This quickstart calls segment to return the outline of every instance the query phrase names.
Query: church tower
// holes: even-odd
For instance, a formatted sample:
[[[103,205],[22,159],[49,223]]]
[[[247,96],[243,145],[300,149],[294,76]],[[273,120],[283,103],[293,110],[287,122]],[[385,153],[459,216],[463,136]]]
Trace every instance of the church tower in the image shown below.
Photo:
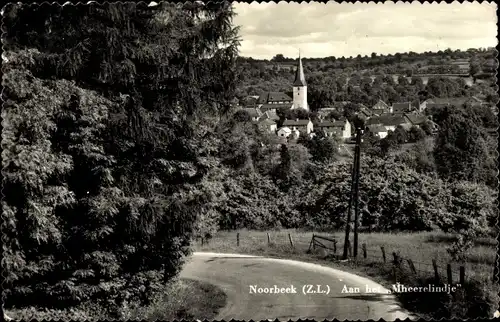
[[[307,103],[307,85],[304,74],[301,58],[299,52],[299,59],[294,82],[293,85],[293,109],[297,109],[301,108],[309,111],[309,107]]]

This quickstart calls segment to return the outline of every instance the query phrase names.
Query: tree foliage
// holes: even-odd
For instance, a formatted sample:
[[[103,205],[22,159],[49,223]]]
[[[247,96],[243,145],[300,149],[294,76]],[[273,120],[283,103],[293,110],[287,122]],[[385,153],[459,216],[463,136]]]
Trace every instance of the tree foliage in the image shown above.
[[[488,136],[481,126],[481,122],[477,115],[464,108],[447,108],[441,111],[437,116],[440,126],[439,132],[436,137],[436,146],[434,154],[438,172],[442,178],[454,180],[465,180],[475,182],[481,182],[496,186],[496,163],[494,157],[494,152],[488,144]]]
[[[4,191],[9,191],[2,205],[6,236],[5,267],[7,278],[5,286],[8,303],[68,306],[92,298],[113,300],[124,288],[138,288],[130,285],[133,276],[152,270],[163,270],[165,282],[178,272],[195,226],[197,214],[204,211],[211,195],[199,185],[212,165],[204,154],[211,153],[204,144],[218,116],[229,110],[234,88],[234,66],[237,50],[237,30],[231,25],[232,9],[227,3],[173,5],[166,3],[156,6],[129,3],[95,4],[74,6],[12,4],[4,9],[4,47],[8,61],[4,71],[4,117],[3,141]]]

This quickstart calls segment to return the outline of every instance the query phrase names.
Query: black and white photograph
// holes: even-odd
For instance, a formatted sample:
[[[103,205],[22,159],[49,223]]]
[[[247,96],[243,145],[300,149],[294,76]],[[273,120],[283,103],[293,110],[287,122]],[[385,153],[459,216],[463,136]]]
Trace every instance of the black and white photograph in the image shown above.
[[[219,321],[375,320],[491,319],[500,317],[498,236],[498,65],[497,4],[493,2],[390,1],[378,2],[230,2],[226,1],[60,2],[11,2],[2,7],[2,316],[3,320],[68,320]]]

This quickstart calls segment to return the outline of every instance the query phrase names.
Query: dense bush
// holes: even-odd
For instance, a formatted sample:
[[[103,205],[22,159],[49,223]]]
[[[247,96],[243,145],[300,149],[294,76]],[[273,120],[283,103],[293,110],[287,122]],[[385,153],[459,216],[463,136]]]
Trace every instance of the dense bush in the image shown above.
[[[420,173],[424,173],[432,176],[436,174],[436,166],[433,153],[434,148],[430,140],[422,140],[417,142],[414,146],[407,150],[396,155],[395,161],[404,163],[410,168],[415,170]]]
[[[440,126],[439,131],[436,136],[436,145],[434,151],[434,156],[436,163],[437,171],[442,179],[449,180],[467,180],[473,182],[479,182],[487,184],[492,187],[497,186],[496,146],[488,143],[491,138],[483,126],[481,115],[476,114],[474,111],[464,107],[460,108],[450,108],[446,107],[438,112],[435,116],[436,121]]]

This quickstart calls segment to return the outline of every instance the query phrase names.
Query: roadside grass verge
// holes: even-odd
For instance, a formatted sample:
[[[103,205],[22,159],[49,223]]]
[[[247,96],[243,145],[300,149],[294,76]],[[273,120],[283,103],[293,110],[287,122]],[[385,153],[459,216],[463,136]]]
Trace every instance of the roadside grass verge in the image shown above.
[[[128,319],[153,321],[160,320],[176,320],[213,319],[221,308],[225,306],[227,298],[226,294],[220,289],[208,283],[187,279],[179,279],[166,291],[159,295],[153,300],[152,304],[146,307],[141,307],[131,312]]]
[[[120,308],[120,319],[129,320],[142,320],[149,321],[164,320],[171,321],[176,320],[213,319],[221,308],[226,305],[227,296],[222,290],[210,284],[188,279],[176,279],[160,290],[150,300],[150,304],[146,306],[139,306],[134,303],[130,305]],[[77,321],[90,319],[97,320],[114,320],[114,317],[107,313],[105,308],[98,304],[91,302],[87,302],[75,308],[60,310],[48,310],[32,307],[19,309],[5,310],[6,314],[15,320],[30,320],[34,319],[39,321],[44,320],[73,320]]]
[[[452,244],[456,236],[439,232],[401,233],[359,233],[358,261],[338,261],[343,250],[344,232],[325,233],[316,231],[315,234],[337,240],[337,254],[319,247],[307,254],[313,232],[296,230],[258,231],[239,230],[237,231],[222,231],[202,245],[199,240],[193,244],[194,251],[250,254],[307,261],[338,268],[368,277],[390,289],[395,282],[393,267],[393,252],[397,253],[402,259],[411,259],[417,272],[414,274],[405,260],[397,271],[397,281],[406,286],[437,286],[447,283],[447,274],[446,265],[451,263],[453,284],[459,284],[459,266],[465,266],[465,282],[454,294],[438,293],[421,293],[413,292],[396,294],[404,307],[410,311],[424,318],[491,318],[498,305],[498,287],[492,283],[492,279],[496,248],[496,240],[487,238],[479,239],[474,247],[469,251],[466,262],[462,263],[453,262],[446,249]],[[433,258],[436,262],[441,280],[441,284],[434,281]],[[362,244],[366,244],[367,258],[363,258]],[[386,260],[384,264],[381,247],[385,248]],[[333,248],[333,243],[322,241],[327,246]],[[237,243],[237,233],[239,233],[239,247]],[[290,243],[289,234],[292,238],[293,248]],[[270,242],[268,245],[268,233]]]

